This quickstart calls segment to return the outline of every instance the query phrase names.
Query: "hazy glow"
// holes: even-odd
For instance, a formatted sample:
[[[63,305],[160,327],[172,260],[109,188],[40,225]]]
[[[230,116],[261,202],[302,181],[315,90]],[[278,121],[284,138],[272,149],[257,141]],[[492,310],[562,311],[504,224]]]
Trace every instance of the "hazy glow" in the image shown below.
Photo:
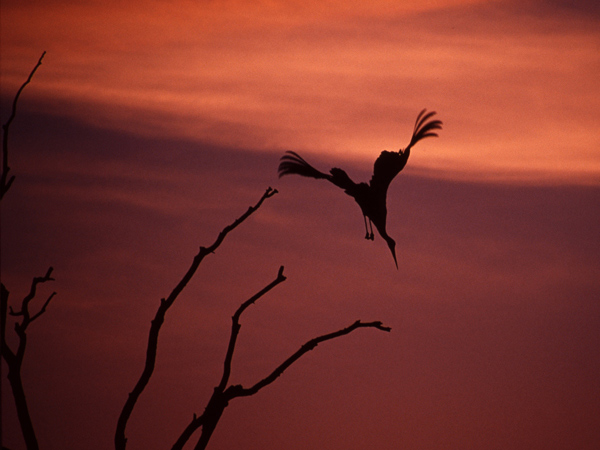
[[[366,332],[315,350],[269,388],[229,406],[211,442],[211,450],[426,449],[597,450],[600,446],[600,278],[600,148],[599,135],[600,11],[597,0],[490,1],[143,1],[11,0],[2,2],[0,48],[3,122],[14,94],[44,49],[44,63],[24,93],[11,131],[10,162],[16,180],[2,204],[2,281],[11,292],[10,305],[26,294],[32,278],[53,266],[56,282],[40,291],[58,291],[46,314],[31,326],[23,375],[41,448],[104,450],[111,447],[117,415],[140,372],[149,323],[160,301],[181,277],[200,245],[211,245],[220,230],[253,205],[269,184],[280,192],[208,257],[164,321],[155,374],[130,420],[128,450],[169,448],[194,413],[200,414],[220,372],[233,310],[273,279],[282,264],[289,279],[245,313],[231,381],[248,385],[264,376],[308,339],[361,320],[382,320],[394,330],[385,336]],[[337,164],[358,180],[367,180],[378,152],[406,146],[417,114],[423,108],[436,109],[445,125],[438,138],[420,142],[388,192],[388,233],[397,240],[398,271],[382,238],[367,242],[358,205],[329,183],[297,177],[277,178],[276,167],[282,150],[298,150],[323,170]],[[2,444],[14,450],[24,449],[3,371]]]
[[[444,121],[443,141],[424,143],[411,162],[411,168],[443,170],[446,176],[597,183],[600,179],[600,142],[596,118],[600,114],[598,32],[594,18],[578,12],[518,2],[491,5],[475,2],[376,2],[349,4],[345,2],[186,2],[172,6],[161,2],[90,4],[43,2],[35,6],[4,5],[2,33],[3,86],[14,90],[43,48],[49,51],[43,73],[30,94],[44,100],[47,108],[101,125],[153,136],[171,136],[259,150],[279,151],[283,149],[332,154],[371,163],[380,150],[406,146],[415,115],[423,107],[437,110]]]

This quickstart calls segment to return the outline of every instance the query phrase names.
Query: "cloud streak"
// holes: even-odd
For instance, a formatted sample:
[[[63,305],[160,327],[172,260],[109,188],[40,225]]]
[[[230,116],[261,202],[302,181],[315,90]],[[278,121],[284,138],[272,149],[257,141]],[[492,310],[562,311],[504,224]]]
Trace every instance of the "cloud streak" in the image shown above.
[[[598,133],[592,119],[600,110],[597,75],[600,64],[597,48],[600,37],[589,16],[538,5],[449,3],[442,6],[427,5],[417,8],[385,2],[359,7],[355,5],[264,3],[190,4],[167,8],[163,3],[121,5],[50,3],[32,9],[9,4],[3,16],[12,18],[3,28],[3,84],[15,87],[38,48],[50,51],[33,95],[41,99],[40,109],[81,117],[102,126],[152,136],[182,137],[222,145],[265,151],[294,150],[335,155],[370,163],[380,150],[404,147],[415,115],[423,107],[438,110],[445,121],[444,143],[428,143],[426,152],[415,154],[413,166],[454,177],[519,179],[596,183],[600,169]]]
[[[264,448],[269,441],[293,450],[330,444],[331,448],[364,448],[366,440],[382,448],[464,447],[492,442],[519,449],[544,448],[596,448],[597,430],[584,422],[599,412],[596,404],[598,360],[598,280],[598,187],[510,185],[439,180],[403,172],[390,186],[388,231],[398,241],[399,272],[395,268],[382,239],[365,242],[361,213],[355,203],[332,185],[298,177],[276,178],[277,155],[202,145],[190,140],[156,139],[100,129],[69,120],[29,113],[22,108],[12,136],[12,167],[17,178],[3,204],[2,278],[15,297],[35,274],[54,265],[58,296],[32,332],[26,383],[43,445],[58,441],[63,448],[107,448],[116,415],[138,372],[149,322],[160,298],[166,295],[200,245],[210,243],[222,227],[253,204],[269,183],[280,190],[245,226],[236,231],[204,265],[169,316],[164,328],[156,376],[128,432],[133,449],[169,445],[209,394],[221,365],[232,312],[283,264],[289,279],[244,318],[234,376],[235,382],[250,383],[261,378],[308,339],[358,319],[386,321],[394,330],[385,340],[362,334],[339,345],[324,347],[251,402],[231,404],[214,438],[214,448]],[[14,449],[19,439],[7,422],[5,443]],[[12,418],[9,402],[3,402],[5,417]],[[366,173],[351,165],[351,175]]]
[[[383,320],[394,329],[387,337],[361,335],[317,351],[253,400],[229,407],[212,443],[215,449],[252,448],[515,448],[597,449],[600,436],[593,419],[598,417],[599,327],[599,202],[597,9],[590,3],[568,9],[563,2],[425,4],[312,2],[190,2],[167,7],[161,2],[2,2],[2,113],[43,49],[49,54],[21,99],[11,134],[11,168],[17,178],[2,206],[2,279],[16,299],[34,276],[54,265],[58,297],[32,331],[25,380],[42,447],[108,449],[118,411],[138,374],[151,315],[198,250],[258,198],[269,184],[280,192],[208,259],[165,322],[156,375],[128,431],[131,449],[169,446],[208,396],[221,366],[232,312],[284,264],[288,280],[245,317],[233,376],[236,382],[251,383],[265,375],[309,338],[356,320]],[[396,239],[400,269],[396,270],[383,240],[367,241],[358,205],[332,185],[298,177],[276,178],[277,163],[283,149],[297,150],[323,171],[340,164],[356,180],[368,180],[378,151],[407,145],[417,112],[424,107],[436,109],[445,126],[438,139],[420,143],[388,192],[388,232]],[[6,446],[20,448],[11,402],[2,402]]]

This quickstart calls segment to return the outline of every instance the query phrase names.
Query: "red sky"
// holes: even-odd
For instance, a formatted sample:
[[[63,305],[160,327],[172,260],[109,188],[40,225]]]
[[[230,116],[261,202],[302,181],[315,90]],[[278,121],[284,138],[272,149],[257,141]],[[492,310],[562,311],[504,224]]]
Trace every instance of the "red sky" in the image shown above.
[[[390,335],[368,329],[318,347],[256,396],[234,401],[225,412],[209,448],[446,449],[596,449],[600,443],[600,232],[600,157],[598,125],[600,114],[600,11],[594,2],[479,2],[475,1],[385,2],[178,2],[176,7],[159,2],[63,2],[46,0],[2,3],[0,36],[2,123],[6,122],[13,97],[44,49],[49,53],[24,93],[11,131],[10,165],[17,178],[2,205],[2,279],[14,301],[26,294],[31,279],[53,265],[56,281],[42,292],[58,291],[46,314],[32,325],[23,378],[42,449],[110,449],[118,412],[141,370],[148,327],[160,298],[168,295],[201,245],[210,245],[219,231],[255,203],[268,185],[280,191],[203,263],[197,276],[170,311],[162,330],[156,373],[133,415],[128,429],[129,449],[169,448],[194,413],[200,413],[218,379],[232,315],[237,306],[275,278],[281,264],[289,279],[245,313],[231,381],[248,385],[263,377],[307,340],[359,320],[380,320],[393,329]],[[439,138],[420,142],[388,193],[388,232],[397,240],[398,272],[382,239],[366,242],[360,210],[350,198],[328,183],[296,177],[276,179],[278,159],[284,150],[296,150],[323,171],[337,164],[358,181],[368,180],[377,154],[407,146],[416,114],[423,108],[436,110],[444,125]],[[2,399],[4,443],[14,450],[22,447],[6,385]]]

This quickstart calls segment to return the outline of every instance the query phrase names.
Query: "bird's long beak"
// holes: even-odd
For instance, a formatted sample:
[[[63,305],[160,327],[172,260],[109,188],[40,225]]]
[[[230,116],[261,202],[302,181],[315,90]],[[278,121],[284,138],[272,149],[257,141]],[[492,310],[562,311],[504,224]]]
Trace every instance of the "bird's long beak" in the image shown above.
[[[395,249],[395,241],[389,237],[386,240],[389,248],[392,254],[397,270],[398,270],[398,266]]]
[[[396,266],[397,271],[398,270],[398,266],[395,250],[393,247],[390,247],[391,252]]]

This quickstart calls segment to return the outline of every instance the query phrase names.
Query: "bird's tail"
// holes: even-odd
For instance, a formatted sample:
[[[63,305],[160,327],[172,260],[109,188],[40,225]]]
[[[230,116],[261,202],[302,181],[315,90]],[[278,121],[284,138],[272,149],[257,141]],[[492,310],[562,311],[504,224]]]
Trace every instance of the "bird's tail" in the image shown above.
[[[432,130],[442,129],[442,121],[436,119],[428,121],[428,120],[437,113],[434,111],[427,113],[425,108],[419,114],[416,120],[412,137],[410,142],[404,151],[406,152],[420,140],[429,137],[436,137],[439,135]]]
[[[292,151],[287,151],[285,155],[281,158],[278,170],[279,177],[290,174],[295,174],[307,177],[310,177],[318,179],[330,177],[326,174],[319,171],[306,162],[305,160],[296,153]]]

